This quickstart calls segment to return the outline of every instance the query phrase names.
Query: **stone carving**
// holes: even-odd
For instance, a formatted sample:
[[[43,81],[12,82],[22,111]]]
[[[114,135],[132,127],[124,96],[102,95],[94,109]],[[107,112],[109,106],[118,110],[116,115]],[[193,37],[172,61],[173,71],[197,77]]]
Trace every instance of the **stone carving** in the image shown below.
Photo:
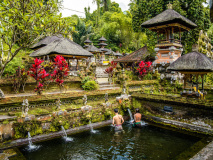
[[[87,95],[84,95],[82,99],[83,99],[84,106],[82,107],[81,108],[82,112],[89,111],[93,110],[92,109],[92,106],[87,105]]]
[[[58,110],[62,109],[60,108],[61,104],[60,98],[59,97],[57,101],[56,99],[56,109],[60,109]]]
[[[24,99],[22,105],[22,116],[24,117],[28,116],[29,106],[29,104],[28,99]]]
[[[84,95],[83,99],[82,97],[84,105],[86,106],[87,104],[87,95]]]
[[[5,98],[4,92],[0,89],[0,98]]]
[[[106,93],[104,97],[105,97],[105,104],[108,100],[108,93]]]

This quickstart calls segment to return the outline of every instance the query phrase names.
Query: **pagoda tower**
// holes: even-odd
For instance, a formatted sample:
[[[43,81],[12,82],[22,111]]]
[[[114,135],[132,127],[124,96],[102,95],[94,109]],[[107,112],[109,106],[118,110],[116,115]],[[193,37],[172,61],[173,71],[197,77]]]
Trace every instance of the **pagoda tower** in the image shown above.
[[[93,42],[91,41],[90,41],[88,37],[87,38],[84,42],[85,46],[83,47],[86,48]]]
[[[167,5],[168,9],[151,19],[141,24],[142,27],[147,28],[154,32],[157,32],[158,37],[158,41],[155,47],[156,56],[154,61],[153,64],[156,68],[158,68],[160,73],[165,72],[167,67],[181,56],[183,50],[183,46],[181,42],[181,32],[183,32],[188,31],[197,27],[197,25],[185,17],[179,14],[179,13],[172,9],[172,4],[168,3],[170,4]]]
[[[109,50],[104,47],[108,45],[107,43],[106,45],[106,41],[107,41],[103,36],[98,40],[99,42],[99,44],[98,44],[100,48],[100,49],[102,52],[100,56],[101,63],[102,62],[105,60],[105,53]]]

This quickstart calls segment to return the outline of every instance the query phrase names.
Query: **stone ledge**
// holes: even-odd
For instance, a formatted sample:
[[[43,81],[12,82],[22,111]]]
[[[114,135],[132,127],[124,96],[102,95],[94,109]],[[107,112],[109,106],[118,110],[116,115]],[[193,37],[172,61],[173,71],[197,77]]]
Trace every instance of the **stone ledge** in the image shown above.
[[[213,129],[204,127],[191,124],[186,123],[173,120],[171,120],[163,118],[151,116],[144,116],[144,118],[145,120],[157,123],[162,123],[166,125],[173,125],[179,128],[184,130],[188,129],[194,132],[196,132],[209,135],[213,135]]]
[[[190,160],[212,160],[213,158],[213,141],[211,142],[204,148],[191,158]]]
[[[93,129],[101,127],[106,126],[112,123],[112,120],[106,120],[108,121],[99,122],[74,128],[73,128],[66,130],[67,135],[74,134],[81,132],[90,130],[92,125]],[[59,131],[57,132],[51,132],[53,133],[39,135],[32,137],[32,141],[33,143],[38,142],[49,140],[56,138],[62,137],[63,133],[63,131]],[[23,138],[25,139],[21,139],[15,140],[9,143],[5,143],[1,146],[0,147],[1,150],[3,150],[14,147],[19,147],[25,145],[26,145],[30,142],[28,142],[28,138]]]

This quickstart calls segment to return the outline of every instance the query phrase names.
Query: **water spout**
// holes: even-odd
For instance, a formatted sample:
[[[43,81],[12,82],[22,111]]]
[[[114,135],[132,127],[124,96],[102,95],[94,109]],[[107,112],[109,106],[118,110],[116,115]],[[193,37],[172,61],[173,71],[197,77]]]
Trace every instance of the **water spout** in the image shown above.
[[[73,138],[69,137],[67,137],[67,134],[63,126],[61,126],[64,136],[62,137],[67,141],[73,141]]]
[[[40,147],[38,146],[37,146],[32,143],[32,139],[29,131],[28,134],[28,143],[29,141],[28,149],[29,151],[38,149]]]
[[[92,121],[89,121],[90,131],[92,133],[97,133],[98,131],[93,129],[91,122]]]
[[[134,120],[130,109],[128,107],[128,112],[130,116],[130,122],[133,122]]]

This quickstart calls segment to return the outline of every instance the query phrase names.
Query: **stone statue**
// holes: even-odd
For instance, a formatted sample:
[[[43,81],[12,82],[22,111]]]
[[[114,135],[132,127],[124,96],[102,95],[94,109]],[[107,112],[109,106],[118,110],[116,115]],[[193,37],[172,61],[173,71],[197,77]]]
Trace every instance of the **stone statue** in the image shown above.
[[[22,107],[22,115],[25,115],[25,100],[23,100]]]
[[[25,116],[29,115],[28,114],[29,108],[29,104],[28,99],[25,99]]]
[[[88,105],[87,104],[87,95],[84,95],[82,99],[83,99],[84,106]]]
[[[29,108],[29,104],[28,99],[24,99],[22,105],[22,114],[23,116],[27,116],[28,114]]]
[[[57,101],[56,99],[56,109],[60,109],[61,103],[60,99],[59,97]]]
[[[0,89],[0,98],[5,98],[4,92]]]
[[[108,93],[106,93],[104,97],[105,97],[105,104],[108,100]]]
[[[126,85],[124,81],[123,88],[123,94],[126,94]]]

